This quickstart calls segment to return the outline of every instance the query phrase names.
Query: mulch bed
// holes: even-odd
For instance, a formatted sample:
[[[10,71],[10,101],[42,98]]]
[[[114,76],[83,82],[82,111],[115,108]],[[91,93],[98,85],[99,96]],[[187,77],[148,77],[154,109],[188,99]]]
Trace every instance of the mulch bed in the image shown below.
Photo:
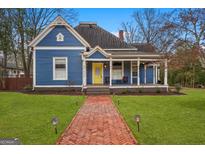
[[[24,91],[19,91],[22,93],[34,95],[36,94],[37,95],[85,95],[81,92],[79,91],[75,92],[77,91],[28,91],[22,90]]]
[[[174,96],[187,95],[185,93],[181,93],[171,92],[164,92],[156,93],[146,92],[148,93],[145,92],[141,93],[129,93],[123,94],[125,93],[113,94],[114,95],[115,95],[130,96],[128,95],[133,96],[137,96],[135,95],[140,96],[147,96],[145,95],[150,96],[165,96],[165,95],[169,96],[173,95]]]
[[[81,95],[86,95],[83,92],[79,91],[52,91],[54,90],[48,91],[50,90],[44,91],[36,91],[28,90],[14,91],[4,90],[0,90],[0,92],[18,92],[26,94],[37,95],[74,95],[78,96]],[[179,93],[175,92],[171,91],[173,92],[162,92],[158,93],[150,92],[144,92],[140,93],[138,92],[134,93],[136,92],[119,93],[110,94],[110,95],[129,96],[158,96],[174,96],[187,95],[184,93]]]

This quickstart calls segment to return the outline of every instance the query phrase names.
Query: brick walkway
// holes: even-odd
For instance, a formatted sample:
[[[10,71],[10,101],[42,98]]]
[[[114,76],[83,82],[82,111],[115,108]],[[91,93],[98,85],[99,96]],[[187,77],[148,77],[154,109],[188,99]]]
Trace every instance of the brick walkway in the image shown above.
[[[57,144],[117,144],[115,145],[124,144],[136,144],[136,140],[135,140],[126,124],[127,123],[124,123],[113,104],[111,99],[110,96],[88,96],[84,104],[71,123],[66,129],[65,131],[57,142]]]

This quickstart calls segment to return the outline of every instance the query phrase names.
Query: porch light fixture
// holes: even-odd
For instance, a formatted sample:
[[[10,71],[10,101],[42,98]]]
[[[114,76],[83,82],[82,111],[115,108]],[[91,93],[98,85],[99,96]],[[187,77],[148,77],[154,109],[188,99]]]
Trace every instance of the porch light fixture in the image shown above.
[[[140,125],[141,119],[140,115],[135,115],[134,119],[137,124],[138,132],[140,131]]]
[[[107,68],[107,64],[105,62],[104,66],[105,70]]]
[[[55,132],[57,135],[57,124],[59,123],[59,119],[57,117],[53,117],[51,120],[52,125],[54,126]]]

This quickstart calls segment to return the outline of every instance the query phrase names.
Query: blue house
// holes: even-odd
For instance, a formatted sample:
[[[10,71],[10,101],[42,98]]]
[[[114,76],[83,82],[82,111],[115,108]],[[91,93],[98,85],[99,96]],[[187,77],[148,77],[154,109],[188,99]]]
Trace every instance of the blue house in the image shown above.
[[[44,29],[29,45],[33,52],[33,85],[34,89],[76,88],[85,91],[94,87],[97,88],[106,88],[111,91],[123,89],[152,91],[160,88],[162,90],[167,91],[168,86],[167,79],[167,59],[165,59],[163,55],[157,53],[151,45],[145,44],[128,44],[123,39],[123,31],[121,30],[118,37],[100,27],[95,23],[81,23],[76,27],[74,28],[67,23],[63,18],[59,16]]]

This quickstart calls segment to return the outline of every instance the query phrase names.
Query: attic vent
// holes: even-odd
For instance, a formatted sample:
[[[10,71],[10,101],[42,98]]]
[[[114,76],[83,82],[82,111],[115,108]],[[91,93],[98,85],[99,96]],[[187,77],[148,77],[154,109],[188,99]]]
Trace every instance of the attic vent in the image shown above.
[[[62,33],[58,33],[56,36],[56,41],[60,42],[64,41],[64,35]]]
[[[79,26],[80,25],[82,27],[87,27],[92,28],[97,26],[97,23],[93,22],[80,22]]]

